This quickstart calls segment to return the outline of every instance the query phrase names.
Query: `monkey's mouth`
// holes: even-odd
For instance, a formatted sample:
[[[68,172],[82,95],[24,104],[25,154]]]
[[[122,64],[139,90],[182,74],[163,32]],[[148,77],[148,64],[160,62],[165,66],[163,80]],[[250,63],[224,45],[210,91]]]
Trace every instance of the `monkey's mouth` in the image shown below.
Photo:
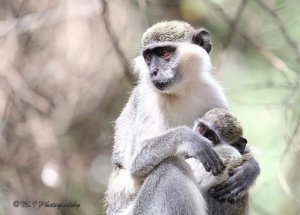
[[[167,87],[171,85],[174,81],[173,79],[169,79],[165,80],[153,80],[152,82],[156,88],[160,91],[164,91]]]

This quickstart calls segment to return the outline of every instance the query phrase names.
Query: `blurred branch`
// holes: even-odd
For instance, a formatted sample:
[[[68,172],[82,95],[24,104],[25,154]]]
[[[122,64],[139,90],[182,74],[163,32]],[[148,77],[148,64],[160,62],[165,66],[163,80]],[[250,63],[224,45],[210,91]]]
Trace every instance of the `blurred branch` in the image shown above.
[[[247,4],[249,0],[241,0],[240,4],[237,9],[237,11],[234,18],[233,19],[230,24],[228,32],[227,41],[225,44],[225,48],[227,48],[231,43],[234,33],[236,30],[236,28],[241,18],[243,13],[245,10]]]
[[[272,88],[275,89],[273,88],[279,89],[290,90],[291,86],[286,84],[281,84],[270,82],[265,82],[267,83],[262,83],[248,84],[244,86],[252,90],[263,90]]]
[[[15,17],[19,17],[23,9],[28,2],[28,0],[23,0],[20,5],[18,9],[15,9],[12,4],[12,1],[8,1],[9,3],[10,9],[14,16]]]
[[[8,94],[8,97],[6,101],[5,108],[3,112],[0,126],[0,135],[4,134],[3,133],[3,131],[9,118],[11,105],[11,96],[12,95]]]
[[[294,128],[292,133],[289,135],[287,137],[288,141],[287,139],[287,144],[285,149],[281,156],[281,161],[283,158],[288,152],[294,140],[294,138],[299,131],[300,127],[300,116],[299,116],[296,122],[296,124]]]
[[[260,44],[256,42],[253,38],[248,35],[252,35],[251,34],[242,32],[237,28],[232,29],[247,42],[253,45],[262,55],[265,59],[269,62],[279,71],[280,71],[283,76],[288,82],[288,83],[292,83],[291,82],[288,77],[288,73],[292,72],[295,73],[295,71],[294,71],[287,66],[287,64],[272,52],[264,47]],[[210,0],[204,0],[210,7],[219,12],[222,17],[222,21],[223,20],[228,23],[229,27],[233,21],[230,16],[226,14],[222,7],[220,6],[216,3]]]
[[[6,73],[5,76],[1,76],[9,88],[13,93],[13,94],[18,96],[19,99],[35,108],[40,112],[45,114],[49,113],[51,106],[49,101],[31,90],[30,89],[26,82],[20,74],[16,71],[11,71]]]
[[[300,199],[294,194],[293,190],[289,184],[284,173],[283,168],[284,170],[283,163],[283,162],[292,145],[294,138],[299,131],[300,127],[300,116],[299,116],[296,123],[295,127],[292,133],[292,134],[287,136],[286,146],[283,152],[280,157],[278,168],[278,177],[280,185],[284,192],[290,197],[294,200],[300,205]]]
[[[278,177],[280,185],[285,193],[294,200],[295,200],[296,203],[300,205],[300,200],[293,191],[293,190],[286,179],[286,177],[283,170],[284,169],[283,165],[283,161],[285,157],[289,151],[294,140],[294,138],[299,131],[300,127],[300,116],[299,116],[296,122],[296,124],[291,135],[286,138],[288,138],[286,147],[284,151],[281,155],[279,162],[278,169]]]
[[[278,15],[263,2],[264,1],[259,0],[255,0],[260,7],[273,18],[276,23],[277,24],[278,24],[280,30],[283,36],[289,45],[292,50],[293,50],[297,60],[297,61],[300,66],[300,53],[298,48],[298,44],[294,41],[293,40],[290,36],[286,29],[285,30],[284,24]]]
[[[239,22],[245,9],[248,2],[248,0],[241,0],[241,1],[237,9],[237,11],[234,17],[231,21],[229,25],[228,34],[227,39],[226,37],[224,44],[223,42],[223,47],[220,56],[218,60],[217,66],[215,71],[217,72],[221,70],[219,69],[222,68],[222,65],[226,57],[227,53],[227,51],[226,51],[231,44],[232,42],[233,37]]]
[[[270,103],[262,102],[252,102],[241,100],[234,98],[230,98],[230,100],[231,100],[238,103],[242,105],[251,106],[261,106],[275,108],[281,108],[283,106],[283,102],[282,101],[274,102],[268,102]]]
[[[4,36],[13,30],[18,34],[44,27],[60,23],[66,20],[65,11],[70,10],[74,11],[73,18],[86,18],[94,16],[95,14],[99,12],[99,7],[97,6],[95,1],[91,1],[93,2],[89,4],[79,4],[75,6],[63,6],[52,9],[47,10],[40,13],[33,13],[20,17],[22,18],[8,19],[4,21],[0,21],[0,37]]]
[[[102,10],[102,15],[104,22],[105,28],[108,34],[114,48],[122,64],[125,74],[125,76],[130,83],[132,84],[136,81],[135,78],[129,70],[129,63],[119,45],[118,40],[118,39],[114,33],[110,26],[108,9],[108,5],[106,0],[101,0],[103,9]]]

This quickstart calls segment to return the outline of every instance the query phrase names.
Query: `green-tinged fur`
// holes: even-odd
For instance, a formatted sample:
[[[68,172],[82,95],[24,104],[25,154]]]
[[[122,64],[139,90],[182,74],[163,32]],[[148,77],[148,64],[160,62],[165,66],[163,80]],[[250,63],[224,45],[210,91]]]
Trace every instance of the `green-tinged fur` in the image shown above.
[[[237,118],[232,114],[226,110],[218,108],[214,108],[206,113],[203,118],[204,121],[209,121],[220,133],[225,139],[226,141],[233,142],[239,139],[243,134],[243,130],[241,125]]]
[[[181,21],[165,21],[156,24],[149,28],[147,30],[143,35],[142,39],[142,43],[143,47],[144,47],[152,43],[159,42],[165,42],[169,41],[176,42],[183,42],[190,41],[192,38],[193,34],[195,30],[191,25],[185,22]]]

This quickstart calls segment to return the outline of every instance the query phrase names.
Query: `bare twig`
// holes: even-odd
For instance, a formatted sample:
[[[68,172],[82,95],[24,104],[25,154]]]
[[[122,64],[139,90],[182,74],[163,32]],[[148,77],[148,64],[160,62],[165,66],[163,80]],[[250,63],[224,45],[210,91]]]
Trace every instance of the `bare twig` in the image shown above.
[[[32,13],[18,18],[2,21],[0,21],[0,37],[4,36],[11,31],[14,30],[14,32],[19,34],[22,33],[44,27],[60,23],[66,20],[65,12],[67,8],[72,10],[74,13],[72,18],[87,18],[93,16],[99,12],[99,8],[93,4],[83,4],[85,5],[80,4],[75,6],[68,7],[66,6],[62,6],[39,13]]]
[[[119,45],[118,39],[111,29],[110,25],[108,10],[108,5],[106,0],[101,0],[102,6],[102,15],[104,22],[105,28],[108,34],[114,48],[121,62],[124,69],[124,73],[129,82],[133,84],[136,81],[135,78],[129,70],[128,67],[129,67],[129,63],[126,58],[124,54]]]
[[[233,19],[230,24],[228,32],[227,41],[225,44],[225,48],[229,46],[231,44],[232,38],[236,29],[237,26],[241,18],[243,13],[245,10],[247,4],[249,0],[241,0],[240,4],[237,9],[237,11]]]
[[[260,90],[271,89],[275,89],[290,90],[291,88],[291,86],[286,84],[282,84],[270,82],[266,82],[266,83],[247,84],[246,83],[245,87],[252,90]]]
[[[240,4],[237,9],[237,11],[234,17],[230,23],[229,25],[228,34],[227,38],[223,44],[223,50],[219,53],[221,53],[217,63],[217,67],[215,71],[215,73],[219,72],[220,68],[222,68],[222,65],[227,55],[227,50],[230,45],[231,45],[233,37],[241,17],[242,17],[242,15],[245,10],[248,0],[241,0]]]
[[[275,12],[266,5],[263,1],[259,0],[255,0],[260,7],[267,13],[270,14],[270,15],[278,25],[281,32],[283,36],[289,45],[292,50],[293,50],[299,65],[300,65],[300,53],[298,48],[298,44],[294,41],[293,40],[290,36],[286,29],[285,30],[284,24],[276,12]]]
[[[296,124],[291,135],[288,135],[288,138],[286,147],[284,151],[281,156],[281,159],[283,159],[283,158],[288,152],[291,146],[294,139],[294,138],[299,131],[300,127],[300,116],[299,116],[296,122]]]
[[[280,185],[286,194],[294,200],[295,200],[296,203],[300,205],[300,199],[294,194],[293,190],[286,179],[286,177],[283,170],[284,169],[283,164],[283,160],[284,160],[286,155],[289,151],[293,142],[294,138],[299,131],[300,127],[300,116],[299,116],[296,123],[295,127],[292,133],[288,138],[286,147],[284,151],[281,155],[279,162],[278,169],[278,177],[280,184]]]
[[[289,73],[293,72],[294,73],[296,72],[287,66],[287,64],[272,52],[268,50],[262,46],[258,43],[253,38],[249,36],[250,34],[242,32],[237,28],[234,28],[235,32],[247,42],[251,44],[261,53],[263,57],[275,67],[283,76],[287,81],[288,83],[292,83],[289,79]],[[222,7],[221,7],[216,3],[215,3],[210,0],[205,0],[206,3],[212,8],[218,12],[219,12],[222,17],[222,19],[230,25],[232,22],[232,20],[230,16],[226,14]]]
[[[11,98],[10,94],[8,94],[8,98],[6,99],[6,103],[5,108],[3,112],[3,113],[0,125],[0,135],[2,135],[4,129],[9,118],[11,105]]]

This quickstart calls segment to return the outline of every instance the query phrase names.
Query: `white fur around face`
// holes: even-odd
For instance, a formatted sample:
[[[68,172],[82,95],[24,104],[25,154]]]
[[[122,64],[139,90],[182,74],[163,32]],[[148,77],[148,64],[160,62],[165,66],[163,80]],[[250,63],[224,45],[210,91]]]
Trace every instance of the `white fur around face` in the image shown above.
[[[161,135],[169,129],[182,125],[192,127],[194,121],[205,114],[209,110],[216,107],[227,108],[227,102],[222,89],[218,82],[212,77],[210,59],[205,50],[198,46],[190,44],[181,43],[178,46],[178,58],[177,58],[180,76],[180,80],[163,93],[157,90],[150,81],[148,68],[142,56],[135,58],[135,68],[139,75],[139,82],[137,86],[133,91],[128,102],[116,122],[114,151],[118,153],[122,159],[126,174],[122,172],[116,173],[110,182],[109,195],[107,195],[107,200],[109,204],[122,204],[116,208],[128,210],[127,205],[119,202],[132,202],[131,197],[137,192],[136,181],[130,176],[129,171],[132,157],[142,149],[143,140],[155,137]],[[202,171],[196,168],[193,174],[197,174]]]
[[[139,74],[139,87],[138,87],[141,104],[147,111],[152,108],[152,113],[157,107],[159,113],[155,117],[165,118],[166,128],[170,127],[174,127],[178,125],[192,125],[195,119],[201,116],[211,108],[218,107],[229,108],[222,88],[212,75],[210,58],[204,49],[197,45],[186,43],[178,43],[176,54],[177,58],[178,72],[179,80],[164,92],[159,92],[153,85],[150,79],[148,67],[145,62],[142,56],[137,57],[134,61],[135,67]],[[147,116],[149,112],[145,112],[145,116]]]

